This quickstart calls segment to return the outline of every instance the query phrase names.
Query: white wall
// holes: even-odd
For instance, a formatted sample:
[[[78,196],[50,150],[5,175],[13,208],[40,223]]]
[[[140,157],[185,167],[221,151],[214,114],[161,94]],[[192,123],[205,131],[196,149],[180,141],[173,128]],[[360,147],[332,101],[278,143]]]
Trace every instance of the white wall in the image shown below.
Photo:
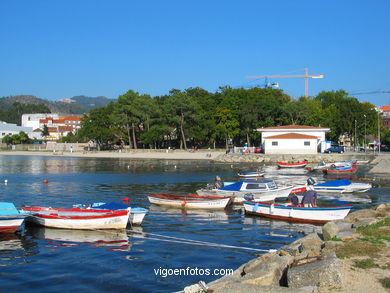
[[[272,136],[281,135],[289,133],[296,133],[304,135],[308,135],[317,137],[320,141],[325,141],[325,131],[315,130],[316,131],[304,130],[300,130],[300,131],[288,129],[289,130],[281,131],[262,131],[262,143],[264,143],[264,139],[270,136]]]
[[[317,139],[267,139],[264,141],[265,153],[268,154],[317,154]],[[310,142],[310,146],[305,146],[303,142]],[[272,142],[276,142],[279,144],[276,146],[272,145]]]
[[[50,117],[54,119],[58,119],[59,117],[59,115],[55,113],[37,113],[33,114],[23,114],[22,117],[22,126],[28,127],[32,127],[33,129],[34,130],[40,127],[39,119],[44,119],[48,117]]]

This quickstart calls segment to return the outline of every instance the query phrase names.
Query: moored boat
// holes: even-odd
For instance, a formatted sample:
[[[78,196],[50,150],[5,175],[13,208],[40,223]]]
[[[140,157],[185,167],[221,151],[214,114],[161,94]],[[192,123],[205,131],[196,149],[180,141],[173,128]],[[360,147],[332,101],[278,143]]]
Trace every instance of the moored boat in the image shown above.
[[[337,168],[348,167],[352,165],[352,164],[356,164],[356,161],[354,160],[352,161],[346,161],[332,162],[326,163],[322,161],[317,166],[311,167],[308,166],[307,169],[310,171],[322,170],[326,169]]]
[[[260,170],[258,171],[242,171],[237,174],[240,177],[247,178],[260,177],[264,177],[265,173],[264,171]]]
[[[335,207],[302,207],[272,203],[262,202],[258,202],[244,201],[245,214],[251,214],[265,217],[280,220],[284,220],[293,222],[314,223],[322,224],[330,221],[337,220],[341,220],[345,218],[348,214],[352,207],[352,205],[339,206]]]
[[[353,182],[348,179],[340,179],[332,180],[321,183],[316,184],[311,177],[307,182],[314,187],[314,190],[320,193],[355,193],[353,192],[360,193],[365,192],[372,188],[372,185],[369,183],[357,183]],[[298,186],[293,189],[291,193],[300,193],[306,191],[306,185],[304,186]],[[311,184],[309,181],[311,179]]]
[[[99,202],[100,203],[84,204],[76,204],[72,207],[81,208],[101,209],[108,210],[125,210],[129,208],[130,207],[131,208],[129,220],[130,224],[135,225],[141,225],[146,214],[147,214],[148,210],[144,208],[125,205],[125,204],[113,202],[109,203]]]
[[[16,231],[20,226],[23,222],[25,218],[25,216],[18,211],[13,203],[5,202],[0,202],[0,233],[11,233]]]
[[[331,175],[349,174],[351,174],[355,173],[358,169],[358,168],[357,164],[351,164],[353,165],[341,167],[337,168],[338,167],[325,169],[322,170],[324,174]]]
[[[203,189],[197,190],[197,194],[201,195],[224,196],[229,196],[234,197],[234,203],[241,203],[245,200],[244,196],[250,194],[253,200],[260,201],[271,201],[276,199],[274,198],[279,198],[288,197],[291,191],[295,187],[291,186],[278,186],[274,180],[263,180],[247,179],[237,182],[236,182],[220,188],[207,189]]]
[[[309,163],[306,159],[305,161],[299,162],[280,161],[277,162],[279,168],[302,168],[307,167],[305,166]]]
[[[125,229],[129,220],[130,212],[130,208],[126,210],[80,209],[81,208],[61,209],[46,207],[23,207],[21,210],[29,214],[26,218],[26,223],[32,223],[47,227],[70,229]]]
[[[209,196],[205,196],[193,194],[185,195],[179,195],[159,193],[155,193],[153,194],[149,194],[148,197],[150,203],[160,205],[173,207],[177,208],[200,209],[223,209],[232,201],[232,197]]]

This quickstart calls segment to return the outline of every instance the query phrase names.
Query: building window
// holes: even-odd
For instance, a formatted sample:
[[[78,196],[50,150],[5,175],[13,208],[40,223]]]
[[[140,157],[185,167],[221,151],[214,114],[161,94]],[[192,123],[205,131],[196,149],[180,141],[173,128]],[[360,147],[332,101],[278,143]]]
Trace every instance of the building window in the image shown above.
[[[304,141],[304,146],[310,146],[310,141]]]
[[[276,141],[272,141],[272,146],[278,146],[278,142]]]

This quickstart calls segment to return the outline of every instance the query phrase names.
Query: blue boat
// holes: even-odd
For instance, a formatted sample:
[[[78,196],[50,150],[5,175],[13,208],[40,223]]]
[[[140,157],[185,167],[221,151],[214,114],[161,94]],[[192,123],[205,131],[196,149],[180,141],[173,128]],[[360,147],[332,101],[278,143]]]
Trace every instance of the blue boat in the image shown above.
[[[347,179],[339,179],[337,180],[333,180],[322,183],[316,184],[314,186],[315,191],[320,192],[331,192],[344,193],[361,192],[365,192],[372,188],[372,185],[368,183],[354,183]]]
[[[16,231],[24,221],[25,215],[21,214],[16,208],[14,204],[13,203],[5,202],[0,202],[0,232],[3,233],[11,233]]]

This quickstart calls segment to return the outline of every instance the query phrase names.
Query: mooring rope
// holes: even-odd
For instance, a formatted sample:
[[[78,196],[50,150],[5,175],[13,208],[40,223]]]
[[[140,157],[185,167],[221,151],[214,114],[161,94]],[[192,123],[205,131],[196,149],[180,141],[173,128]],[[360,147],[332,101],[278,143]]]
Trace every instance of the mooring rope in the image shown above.
[[[237,249],[248,250],[262,252],[274,252],[277,250],[275,249],[262,249],[254,248],[239,246],[228,245],[215,243],[203,241],[187,239],[183,238],[176,237],[152,233],[140,232],[128,230],[130,233],[135,234],[140,234],[143,236],[147,236],[149,240],[155,240],[167,242],[178,243],[193,245],[203,246],[216,247],[224,248]],[[142,238],[140,237],[135,237],[138,238]],[[152,236],[154,237],[149,237]]]

